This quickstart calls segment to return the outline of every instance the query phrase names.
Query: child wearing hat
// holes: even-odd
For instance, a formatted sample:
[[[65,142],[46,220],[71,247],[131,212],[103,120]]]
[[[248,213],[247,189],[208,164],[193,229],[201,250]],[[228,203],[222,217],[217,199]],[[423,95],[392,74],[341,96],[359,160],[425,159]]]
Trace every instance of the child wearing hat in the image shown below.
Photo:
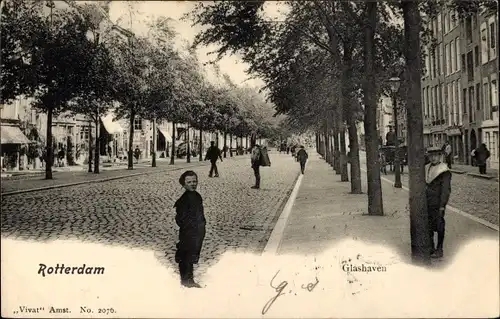
[[[181,284],[186,287],[192,287],[201,288],[201,286],[194,281],[193,265],[198,263],[203,242],[205,235],[206,220],[204,214],[203,200],[200,194],[196,190],[198,183],[198,179],[197,174],[190,170],[183,173],[178,182],[184,187],[185,191],[181,197],[176,202],[174,206],[176,209],[176,222],[179,227],[179,241],[176,245],[177,249],[175,256],[175,260],[179,265],[179,269],[181,280]]]
[[[431,258],[439,258],[443,257],[443,247],[445,232],[445,221],[444,217],[445,213],[445,209],[451,192],[451,173],[447,165],[442,162],[443,152],[439,147],[432,147],[427,150],[427,155],[430,162],[425,166],[426,178],[426,193],[428,214],[429,218],[431,242]],[[434,232],[437,232],[438,237],[437,246],[434,245]]]

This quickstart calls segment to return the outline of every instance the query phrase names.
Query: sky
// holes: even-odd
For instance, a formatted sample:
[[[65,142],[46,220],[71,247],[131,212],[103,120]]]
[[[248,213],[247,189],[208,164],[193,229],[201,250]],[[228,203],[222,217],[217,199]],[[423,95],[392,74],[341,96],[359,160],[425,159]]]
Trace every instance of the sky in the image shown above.
[[[185,1],[136,1],[132,2],[120,1],[112,1],[110,7],[110,16],[111,20],[123,27],[131,30],[139,35],[146,35],[148,31],[147,22],[162,17],[170,18],[174,20],[172,24],[178,34],[179,38],[192,42],[200,27],[192,27],[190,21],[180,21],[184,14],[190,12],[197,2]],[[259,88],[264,85],[263,81],[259,79],[250,79],[250,75],[246,73],[248,65],[241,60],[238,56],[232,55],[223,57],[219,63],[220,72],[228,74],[233,81],[237,84],[244,84]],[[268,2],[265,6],[264,14],[272,19],[277,19],[281,17],[280,10],[283,4],[276,2]],[[218,48],[215,45],[208,47],[200,47],[197,51],[199,59],[203,63],[215,60],[215,55],[208,56],[208,53]],[[212,67],[206,67],[206,72],[209,80],[216,83],[219,81]],[[132,12],[134,12],[132,17],[130,7],[133,6]]]

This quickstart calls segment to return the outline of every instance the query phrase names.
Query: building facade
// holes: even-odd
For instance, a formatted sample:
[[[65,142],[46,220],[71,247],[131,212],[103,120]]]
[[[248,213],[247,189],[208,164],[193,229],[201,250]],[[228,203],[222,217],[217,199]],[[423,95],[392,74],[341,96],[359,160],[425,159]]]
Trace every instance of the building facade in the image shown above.
[[[483,10],[464,19],[460,19],[456,13],[448,9],[429,21],[435,42],[426,47],[425,67],[422,83],[422,101],[424,116],[424,142],[426,146],[442,146],[447,139],[452,147],[455,162],[467,164],[472,164],[471,151],[484,142],[492,154],[489,160],[489,166],[498,167],[498,69],[497,48],[498,16],[496,12],[487,12]]]

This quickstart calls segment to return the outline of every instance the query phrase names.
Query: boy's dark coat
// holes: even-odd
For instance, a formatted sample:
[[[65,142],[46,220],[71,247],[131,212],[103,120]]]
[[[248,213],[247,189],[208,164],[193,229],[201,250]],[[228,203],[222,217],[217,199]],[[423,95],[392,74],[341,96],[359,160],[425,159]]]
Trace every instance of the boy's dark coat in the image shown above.
[[[204,214],[203,201],[201,195],[195,191],[186,191],[176,202],[174,206],[176,209],[176,224],[180,227],[179,234],[179,241],[176,246],[177,248],[175,259],[176,263],[185,262],[183,263],[197,264],[199,259],[203,241],[205,236],[205,228],[206,222]]]

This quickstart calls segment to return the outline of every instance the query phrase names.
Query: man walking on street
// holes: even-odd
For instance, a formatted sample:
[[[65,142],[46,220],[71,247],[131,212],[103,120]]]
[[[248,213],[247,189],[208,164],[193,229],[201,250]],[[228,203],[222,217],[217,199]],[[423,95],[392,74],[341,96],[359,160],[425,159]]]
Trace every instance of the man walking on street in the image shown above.
[[[300,164],[301,173],[304,174],[305,169],[305,165],[307,161],[308,157],[308,155],[306,151],[305,150],[303,145],[301,145],[299,150],[297,153],[297,158]]]
[[[448,202],[451,191],[451,173],[447,165],[441,162],[443,150],[438,147],[428,148],[428,155],[430,162],[425,166],[426,178],[426,193],[428,214],[429,220],[431,243],[431,258],[439,258],[443,257],[443,245],[445,233],[445,221],[444,217],[445,213],[445,209]],[[438,236],[437,248],[434,244],[434,232],[437,232]]]
[[[252,147],[251,156],[251,166],[254,172],[255,180],[255,185],[250,188],[254,189],[260,189],[260,164],[261,166],[260,159],[261,154],[260,147],[260,146],[256,144],[255,143]]]
[[[211,167],[209,173],[209,177],[212,177],[214,172],[215,172],[215,177],[219,177],[218,169],[216,163],[219,158],[220,158],[221,162],[223,161],[222,158],[220,149],[216,146],[214,141],[211,141],[211,145],[207,151],[206,157],[205,158],[205,162],[208,158],[209,159],[211,163]]]

